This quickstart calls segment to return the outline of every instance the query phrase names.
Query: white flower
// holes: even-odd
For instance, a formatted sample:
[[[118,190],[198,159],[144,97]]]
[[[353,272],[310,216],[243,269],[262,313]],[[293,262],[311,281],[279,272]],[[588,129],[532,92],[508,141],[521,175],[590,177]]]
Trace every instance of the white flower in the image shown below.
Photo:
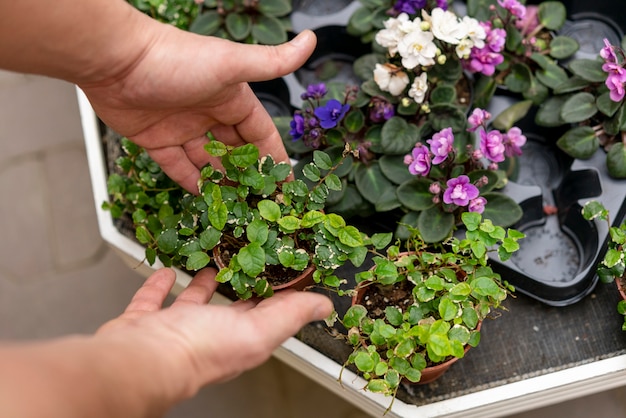
[[[458,44],[463,38],[467,37],[468,33],[467,25],[462,22],[458,18],[453,12],[439,8],[432,9],[431,18],[431,29],[434,36],[438,39],[447,43],[454,45]]]
[[[468,16],[464,16],[462,20],[463,24],[466,26],[467,32],[467,36],[471,43],[470,49],[474,47],[481,49],[485,45],[484,41],[486,38],[486,32],[484,27],[475,19]]]
[[[424,66],[431,66],[435,64],[434,58],[438,50],[437,46],[433,43],[433,34],[430,32],[426,32],[419,30],[415,30],[403,37],[398,44],[398,52],[402,58],[402,65],[408,69],[413,69],[419,65]]]
[[[428,89],[427,78],[427,74],[424,72],[419,76],[415,78],[407,94],[412,98],[413,98],[416,103],[420,104],[424,102],[425,96]]]
[[[465,38],[456,46],[455,50],[458,57],[462,59],[466,59],[469,58],[473,44],[471,40],[469,38]]]
[[[392,95],[397,96],[401,94],[409,83],[409,78],[407,74],[399,69],[397,66],[388,63],[386,64],[376,64],[374,71],[374,80],[382,91],[390,92]]]
[[[393,57],[397,52],[397,46],[400,39],[405,35],[414,30],[415,25],[419,25],[419,23],[409,20],[409,16],[405,13],[401,13],[397,18],[390,18],[383,22],[385,27],[385,29],[380,30],[375,37],[375,41],[380,45],[388,49],[389,54]]]

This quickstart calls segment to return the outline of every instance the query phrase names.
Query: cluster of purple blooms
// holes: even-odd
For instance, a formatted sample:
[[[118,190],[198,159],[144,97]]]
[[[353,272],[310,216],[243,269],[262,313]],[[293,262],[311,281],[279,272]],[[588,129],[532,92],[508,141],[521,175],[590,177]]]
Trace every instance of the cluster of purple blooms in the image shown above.
[[[487,76],[493,75],[497,66],[504,61],[504,57],[502,53],[504,49],[506,40],[506,30],[501,28],[493,28],[492,22],[479,22],[485,31],[486,35],[484,46],[480,48],[473,47],[470,52],[469,58],[463,61],[465,69],[473,73],[481,73]],[[498,4],[505,9],[519,22],[523,21],[526,15],[526,7],[516,0],[498,0]]]
[[[302,139],[307,146],[317,148],[321,145],[325,135],[325,130],[337,127],[350,109],[350,105],[331,98],[322,106],[322,99],[327,95],[327,89],[324,83],[310,84],[301,96],[302,100],[308,101],[310,106],[305,109],[296,111],[290,125],[290,134],[293,141]],[[389,101],[380,97],[374,97],[370,100],[368,114],[369,120],[375,123],[382,123],[395,115],[395,108]],[[357,92],[349,88],[346,94],[346,102],[348,102],[351,95]]]
[[[428,0],[399,0],[393,5],[393,10],[398,14],[402,13],[406,13],[410,15],[416,14],[420,10],[425,8],[428,4]],[[448,0],[435,0],[435,6],[444,10],[447,10],[448,6]]]
[[[624,67],[624,54],[622,50],[618,49],[620,56],[619,58],[616,52],[616,49],[605,37],[604,42],[605,46],[600,52],[600,56],[604,59],[604,63],[602,67],[603,71],[607,73],[607,77],[605,83],[609,90],[611,100],[615,102],[620,102],[624,97],[626,93],[625,87],[626,81],[626,70]]]
[[[482,109],[475,109],[468,119],[469,126],[468,131],[473,132],[479,130],[479,149],[473,151],[470,156],[472,161],[477,162],[483,159],[489,160],[489,169],[494,170],[498,168],[498,163],[504,161],[506,157],[518,156],[522,153],[521,148],[526,142],[526,138],[518,127],[513,127],[505,134],[495,130],[487,130],[487,122],[491,116],[488,112]],[[451,164],[456,160],[456,150],[454,146],[454,136],[451,128],[445,128],[426,141],[429,146],[418,142],[410,154],[406,156],[404,162],[408,165],[408,169],[411,174],[425,177],[429,175],[432,166],[437,166],[447,162]],[[445,204],[451,204],[461,207],[467,207],[468,211],[482,213],[487,202],[485,198],[480,196],[478,187],[485,184],[486,178],[479,179],[476,185],[471,183],[469,177],[464,174],[447,180],[442,199]],[[430,185],[430,191],[434,196],[434,203],[440,203],[441,184],[436,181]]]

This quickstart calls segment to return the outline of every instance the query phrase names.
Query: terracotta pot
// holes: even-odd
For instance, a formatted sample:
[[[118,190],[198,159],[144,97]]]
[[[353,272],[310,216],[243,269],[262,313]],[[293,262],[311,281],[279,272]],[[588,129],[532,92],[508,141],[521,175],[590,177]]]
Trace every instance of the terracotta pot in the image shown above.
[[[421,378],[419,382],[411,382],[404,378],[404,382],[418,385],[431,383],[443,375],[459,358],[453,356],[452,358],[436,365],[427,367],[421,371]],[[352,305],[359,304],[363,305],[362,301],[365,294],[365,287],[358,287],[356,294],[353,295],[352,300]],[[480,321],[477,326],[476,330],[480,331],[482,325],[482,321]],[[466,354],[471,347],[471,346],[466,344],[464,351]]]
[[[626,279],[622,278],[616,278],[615,281],[617,288],[623,300],[626,300],[626,289],[623,282]]]
[[[314,284],[313,275],[316,267],[311,264],[304,270],[294,279],[286,283],[271,286],[274,291],[286,289],[303,290],[308,287]],[[213,250],[213,257],[215,262],[219,269],[226,267],[227,263],[225,263],[221,256],[220,247],[216,246]]]

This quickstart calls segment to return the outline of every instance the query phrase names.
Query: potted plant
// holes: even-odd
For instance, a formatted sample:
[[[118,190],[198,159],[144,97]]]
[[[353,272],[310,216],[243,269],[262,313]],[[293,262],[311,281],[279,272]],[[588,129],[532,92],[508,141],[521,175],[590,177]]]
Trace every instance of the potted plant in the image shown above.
[[[437,378],[456,360],[463,357],[468,349],[479,344],[481,323],[500,306],[513,289],[488,266],[488,253],[495,252],[501,260],[508,259],[519,247],[518,240],[525,236],[518,231],[497,226],[477,213],[466,212],[461,216],[465,230],[462,237],[452,236],[438,243],[427,243],[421,236],[419,230],[411,229],[411,236],[405,243],[392,245],[383,252],[375,252],[373,268],[356,276],[358,284],[353,304],[343,316],[342,322],[347,331],[346,339],[354,349],[344,366],[354,366],[367,382],[365,390],[394,396],[401,382],[427,383]],[[373,248],[383,249],[391,237],[387,235],[372,235]]]
[[[105,206],[116,217],[126,214],[131,217],[137,240],[146,247],[146,259],[151,265],[158,259],[166,266],[174,265],[193,272],[203,268],[215,257],[220,270],[216,278],[218,282],[230,284],[239,298],[246,299],[254,295],[267,297],[286,283],[297,281],[300,289],[315,282],[337,289],[342,283],[333,271],[349,260],[357,267],[362,263],[367,252],[362,234],[339,215],[322,211],[329,191],[342,189],[329,156],[320,151],[315,154],[313,162],[306,167],[305,174],[314,185],[310,188],[301,180],[287,180],[292,168],[288,163],[275,163],[270,155],[261,157],[253,143],[235,148],[213,140],[205,147],[211,156],[219,158],[223,172],[208,165],[202,169],[198,196],[187,193],[169,179],[141,148],[124,139],[123,146],[127,154],[116,161],[123,173],[109,175],[108,188],[113,200]],[[297,278],[302,272],[307,272],[309,276]]]
[[[596,200],[586,202],[582,209],[583,217],[587,220],[592,220],[597,219],[601,221],[605,221],[609,229],[609,233],[606,245],[606,252],[602,260],[597,267],[597,272],[598,276],[603,283],[610,283],[615,282],[622,299],[617,303],[617,310],[619,314],[624,315],[624,321],[622,325],[622,330],[626,332],[626,284],[625,280],[626,264],[626,220],[623,220],[619,225],[613,226],[609,216],[609,212],[602,203]]]
[[[598,59],[579,59],[571,61],[567,66],[573,75],[555,89],[556,95],[550,97],[540,108],[535,121],[540,125],[548,127],[566,125],[571,127],[557,141],[558,147],[575,159],[588,160],[600,149],[606,150],[606,166],[610,175],[615,178],[626,178],[626,148],[624,144],[624,133],[626,129],[626,108],[624,104],[624,86],[626,82],[626,56],[623,49],[617,45],[612,45],[605,38],[605,47],[600,51]]]
[[[200,34],[215,36],[239,42],[266,44],[273,45],[288,41],[288,31],[292,28],[288,17],[292,11],[292,5],[290,0],[151,0],[128,0],[134,7],[162,22],[172,24],[181,29]]]

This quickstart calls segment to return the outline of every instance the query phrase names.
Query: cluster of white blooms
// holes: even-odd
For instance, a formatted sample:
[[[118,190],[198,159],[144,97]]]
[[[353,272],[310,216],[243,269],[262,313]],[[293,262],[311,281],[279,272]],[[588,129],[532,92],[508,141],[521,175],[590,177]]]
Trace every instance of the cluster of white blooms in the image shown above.
[[[400,56],[402,67],[389,63],[376,65],[374,72],[374,80],[382,90],[397,96],[401,94],[410,82],[410,78],[404,70],[414,70],[418,67],[423,69],[445,61],[446,57],[442,56],[442,51],[437,45],[436,40],[454,46],[455,52],[459,59],[465,59],[469,57],[470,52],[473,47],[482,48],[486,37],[486,30],[476,19],[466,16],[461,19],[451,11],[435,8],[430,15],[422,11],[422,17],[411,20],[405,12],[396,17],[388,19],[384,23],[385,28],[377,33],[375,39],[377,43],[386,48],[391,57]],[[414,80],[407,94],[419,104],[423,103],[428,87],[426,73],[422,72]]]

